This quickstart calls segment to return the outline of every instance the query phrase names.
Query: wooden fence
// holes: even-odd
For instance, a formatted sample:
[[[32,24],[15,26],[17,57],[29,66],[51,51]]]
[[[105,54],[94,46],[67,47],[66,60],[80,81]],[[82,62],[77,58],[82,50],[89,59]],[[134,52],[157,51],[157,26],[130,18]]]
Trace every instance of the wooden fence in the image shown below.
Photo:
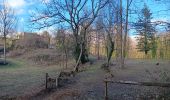
[[[57,87],[61,87],[71,82],[71,77],[74,77],[75,75],[76,74],[72,71],[63,71],[59,73],[60,74],[55,77],[50,77],[48,73],[46,73],[45,80],[45,89],[56,89]]]
[[[45,89],[51,89],[56,88],[58,84],[57,79],[58,78],[52,78],[47,74],[49,73],[46,73],[45,84]]]
[[[166,83],[152,82],[142,82],[128,81],[118,81],[108,80],[104,80],[105,84],[105,100],[108,100],[108,83],[122,84],[133,85],[147,86],[152,86],[165,87],[170,87],[170,83]]]

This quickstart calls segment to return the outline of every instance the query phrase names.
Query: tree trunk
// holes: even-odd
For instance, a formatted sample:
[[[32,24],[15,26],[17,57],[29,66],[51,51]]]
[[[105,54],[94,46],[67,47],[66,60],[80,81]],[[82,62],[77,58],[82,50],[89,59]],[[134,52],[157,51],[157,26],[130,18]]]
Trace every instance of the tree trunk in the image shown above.
[[[98,61],[100,58],[100,54],[99,50],[100,48],[99,37],[99,33],[97,31],[97,57]]]
[[[75,55],[75,60],[76,60],[76,62],[80,62],[78,61],[79,60],[79,57],[80,57],[80,61],[83,64],[89,61],[89,59],[88,59],[88,54],[84,43],[80,44],[78,43],[76,44],[76,47],[75,47],[75,52],[74,52],[74,55]],[[80,56],[80,53],[81,53],[81,56]],[[82,53],[81,53],[82,52]]]
[[[108,61],[109,55],[109,48],[107,44],[106,46],[106,53],[107,59],[106,57],[107,63],[108,67],[109,65],[109,59]]]
[[[4,64],[6,64],[6,35],[4,35]]]
[[[63,47],[65,55],[65,66],[67,70],[67,66],[68,58],[67,49],[65,45],[65,41],[63,39]]]
[[[80,60],[82,64],[83,64],[89,61],[88,56],[88,52],[86,46],[87,41],[86,40],[86,29],[82,30],[81,30],[79,35],[77,34],[75,35],[76,39],[76,43],[74,44],[76,44],[74,54],[76,62],[78,61],[81,50],[82,48],[82,52]]]
[[[89,61],[88,57],[88,53],[86,47],[86,43],[84,43],[86,42],[82,43],[82,50],[81,63],[83,64]]]
[[[111,49],[107,51],[109,51],[108,54],[107,63],[109,68],[111,58],[114,50],[114,45],[111,45],[110,48]]]
[[[65,50],[66,62],[65,61],[66,65],[66,70],[67,68],[68,58],[68,54],[66,48]]]
[[[121,48],[120,59],[121,64],[120,62],[121,68],[124,68],[123,59],[123,24],[122,11],[122,0],[120,0],[120,22],[121,20],[120,27],[120,40],[121,44],[120,42],[121,46],[120,44]]]
[[[107,46],[108,44],[107,49],[107,63],[109,68],[110,61],[114,50],[114,42],[111,37],[110,33],[109,32],[107,37],[108,37],[107,41],[108,40]]]
[[[78,72],[78,68],[80,60],[81,60],[82,53],[83,49],[82,51],[82,46],[81,44],[80,49],[81,49],[79,55],[78,60],[77,58],[76,64],[74,70],[74,71]]]
[[[124,43],[123,48],[124,46],[123,50],[123,54],[122,63],[122,67],[124,67],[125,60],[126,54],[126,49],[127,51],[126,46],[127,41],[128,27],[128,17],[129,13],[128,15],[129,5],[129,0],[127,0],[126,11],[126,21],[125,30]]]

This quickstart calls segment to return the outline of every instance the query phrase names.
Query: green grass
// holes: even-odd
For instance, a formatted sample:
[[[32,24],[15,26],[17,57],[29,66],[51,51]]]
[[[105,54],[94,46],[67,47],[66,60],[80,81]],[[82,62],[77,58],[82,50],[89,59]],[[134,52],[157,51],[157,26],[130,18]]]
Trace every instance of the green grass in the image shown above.
[[[9,63],[8,65],[0,65],[0,96],[10,95],[11,97],[16,96],[24,95],[25,94],[29,94],[31,90],[31,92],[37,91],[36,90],[36,88],[40,88],[44,86],[43,84],[45,83],[45,73],[49,73],[49,75],[53,77],[57,77],[59,70],[60,72],[60,67],[56,65],[54,66],[42,66],[42,67],[34,65],[29,64],[27,61],[20,59],[8,59]]]
[[[24,62],[16,60],[12,59],[14,60],[11,59],[7,60],[8,64],[6,65],[0,65],[0,69],[2,70],[3,69],[11,69],[20,68],[24,63]]]

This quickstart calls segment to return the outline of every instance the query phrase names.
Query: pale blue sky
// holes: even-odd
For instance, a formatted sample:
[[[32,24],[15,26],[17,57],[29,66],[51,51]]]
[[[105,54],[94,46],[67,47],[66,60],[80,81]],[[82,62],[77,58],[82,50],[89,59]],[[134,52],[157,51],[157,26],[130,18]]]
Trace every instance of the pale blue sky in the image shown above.
[[[28,22],[31,12],[35,12],[35,7],[40,8],[41,8],[40,3],[41,0],[7,0],[12,8],[16,11],[17,16],[19,20],[18,25],[18,31],[28,31],[30,30],[27,25],[28,25]],[[168,11],[163,11],[169,9],[170,9],[170,7],[168,9],[168,5],[170,6],[170,0],[133,0],[133,2],[131,6],[131,9],[135,10],[139,10],[140,12],[140,8],[141,10],[145,2],[147,4],[153,14],[153,21],[158,21],[156,20],[165,21],[169,21],[170,19],[170,10]],[[132,14],[131,16],[130,14],[129,20],[131,21],[135,21],[137,20],[137,16],[136,14]],[[49,2],[51,0],[45,0],[45,2]],[[167,1],[166,3],[164,2],[163,4],[163,1]],[[0,0],[1,3],[3,1],[1,0]],[[125,0],[122,1],[125,3]]]

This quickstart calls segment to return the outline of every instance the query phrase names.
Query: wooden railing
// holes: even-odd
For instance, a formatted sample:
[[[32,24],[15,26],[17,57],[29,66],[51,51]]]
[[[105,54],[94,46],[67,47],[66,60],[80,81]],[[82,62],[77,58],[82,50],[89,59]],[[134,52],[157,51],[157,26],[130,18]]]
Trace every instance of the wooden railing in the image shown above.
[[[57,78],[51,78],[48,73],[46,73],[45,82],[45,89],[49,89],[56,88],[58,84],[57,85],[58,81],[57,83]]]
[[[152,82],[142,82],[128,81],[121,81],[123,80],[119,81],[109,80],[104,80],[105,84],[105,100],[108,100],[108,83],[122,84],[133,85],[147,86],[151,86],[164,87],[170,87],[170,83],[166,83]]]

